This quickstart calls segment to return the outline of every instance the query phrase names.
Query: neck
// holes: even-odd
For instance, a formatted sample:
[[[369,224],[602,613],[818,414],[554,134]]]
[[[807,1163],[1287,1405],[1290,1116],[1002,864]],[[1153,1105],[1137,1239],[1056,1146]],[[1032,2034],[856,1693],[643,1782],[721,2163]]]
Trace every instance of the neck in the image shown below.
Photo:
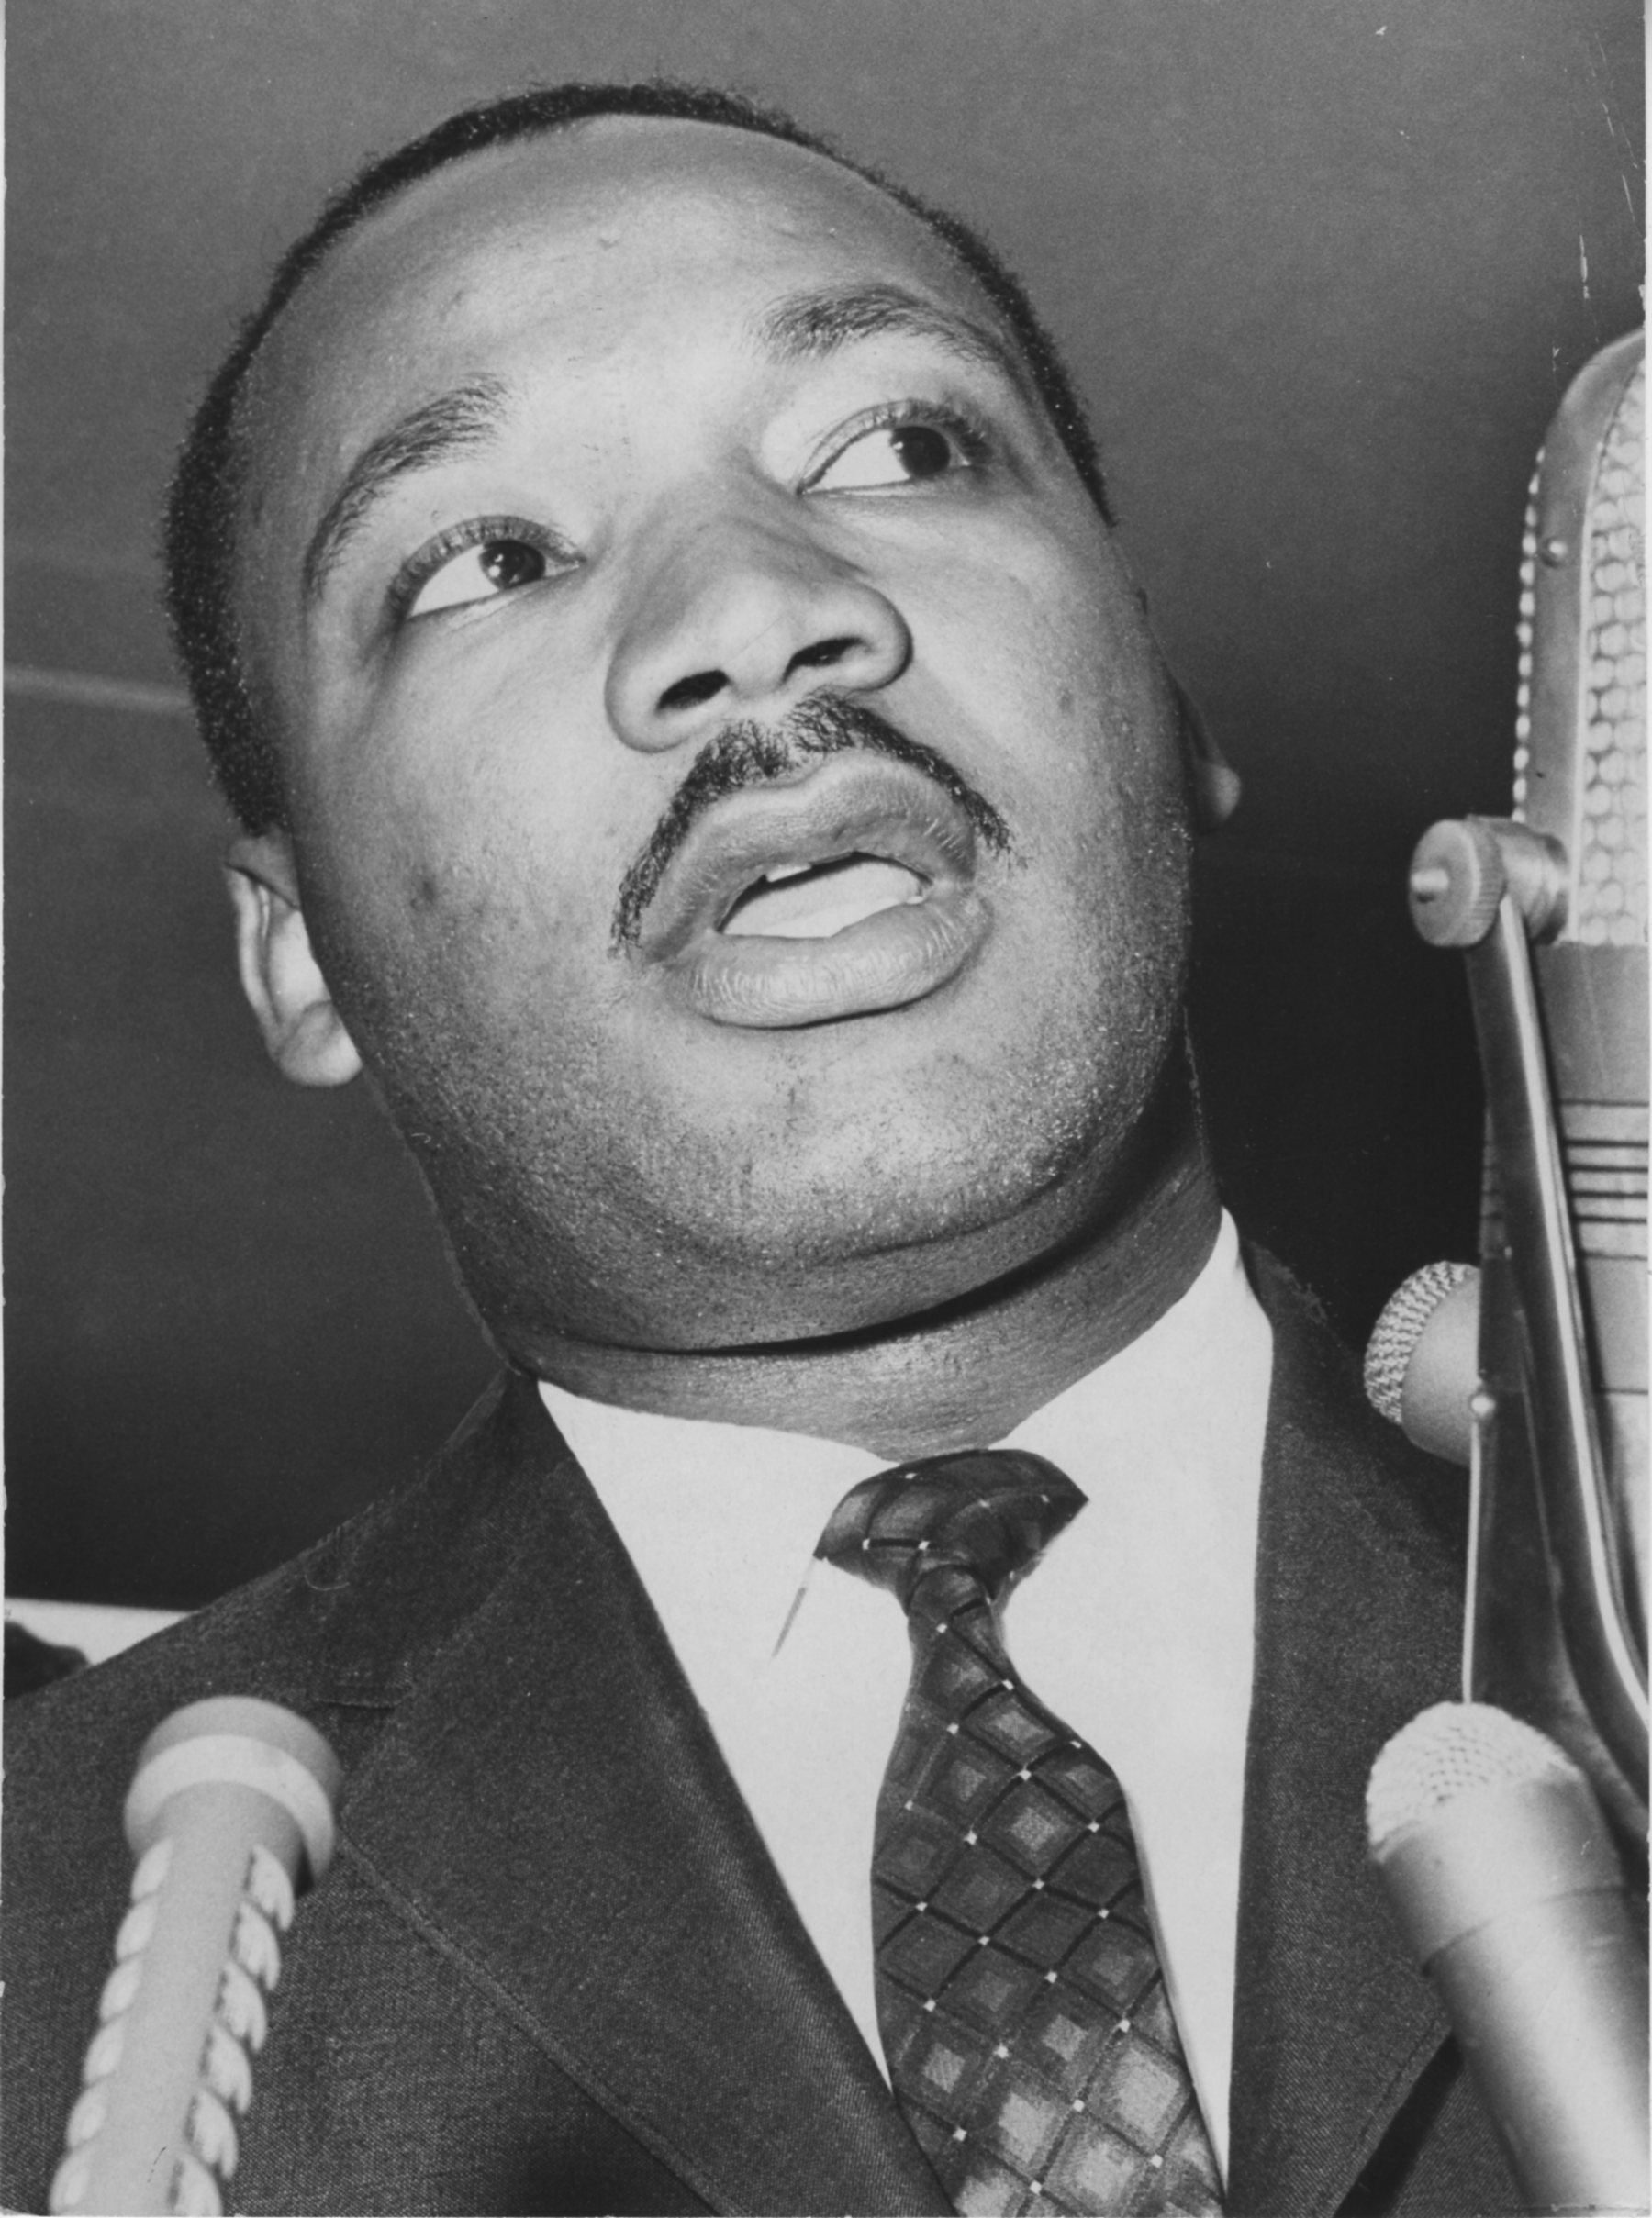
[[[575,1393],[642,1410],[815,1434],[863,1447],[894,1461],[989,1443],[1140,1336],[1188,1289],[1210,1254],[1220,1222],[1220,1206],[1201,1136],[1195,1125],[1154,1180],[1138,1188],[1130,1203],[1085,1226],[1055,1251],[945,1307],[840,1339],[720,1350],[653,1350],[561,1340],[535,1350],[537,1370]]]

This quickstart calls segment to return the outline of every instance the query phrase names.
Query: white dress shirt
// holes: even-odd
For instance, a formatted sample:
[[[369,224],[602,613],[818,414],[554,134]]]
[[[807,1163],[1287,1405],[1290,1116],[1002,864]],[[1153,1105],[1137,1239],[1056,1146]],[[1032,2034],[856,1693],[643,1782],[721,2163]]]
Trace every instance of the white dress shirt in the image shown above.
[[[1251,1685],[1257,1504],[1272,1351],[1270,1330],[1244,1275],[1234,1227],[1225,1215],[1211,1255],[1189,1290],[1147,1332],[995,1443],[1036,1451],[1069,1474],[1089,1499],[1006,1608],[1005,1638],[1029,1689],[1106,1756],[1125,1787],[1170,1991],[1205,2117],[1225,2173],[1244,1761]],[[876,1800],[908,1683],[910,1659],[903,1614],[891,1595],[813,1559],[813,1548],[836,1501],[887,1459],[811,1436],[631,1411],[575,1397],[546,1383],[541,1394],[623,1540],[807,1929],[881,2068],[874,1999],[869,1880]],[[777,1654],[775,1647],[801,1587],[803,1597]]]

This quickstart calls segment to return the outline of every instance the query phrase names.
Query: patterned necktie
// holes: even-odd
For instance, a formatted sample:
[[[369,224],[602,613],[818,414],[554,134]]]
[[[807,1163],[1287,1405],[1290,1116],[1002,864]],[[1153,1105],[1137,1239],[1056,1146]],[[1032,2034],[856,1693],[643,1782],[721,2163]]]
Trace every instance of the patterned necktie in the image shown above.
[[[1002,1450],[936,1457],[878,1475],[852,1489],[831,1518],[816,1554],[896,1593],[909,1615],[914,1672],[877,1807],[872,1884],[878,2023],[899,2103],[960,2213],[1221,2213],[1219,2178],[1177,2033],[1147,1915],[1122,1791],[1108,1766],[1022,1687],[1002,1644],[996,1606],[1087,1499],[1066,1475],[1034,1455]]]

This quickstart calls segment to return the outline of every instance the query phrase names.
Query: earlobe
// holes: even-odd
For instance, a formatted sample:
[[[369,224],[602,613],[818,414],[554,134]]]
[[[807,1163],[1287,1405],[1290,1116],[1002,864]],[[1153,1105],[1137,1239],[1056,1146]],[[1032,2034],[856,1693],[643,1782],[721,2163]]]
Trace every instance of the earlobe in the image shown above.
[[[235,915],[238,960],[241,983],[273,1061],[287,1079],[307,1086],[327,1087],[346,1084],[362,1068],[359,1055],[333,1003],[312,951],[298,897],[290,843],[281,833],[237,839],[227,858],[226,877]]]

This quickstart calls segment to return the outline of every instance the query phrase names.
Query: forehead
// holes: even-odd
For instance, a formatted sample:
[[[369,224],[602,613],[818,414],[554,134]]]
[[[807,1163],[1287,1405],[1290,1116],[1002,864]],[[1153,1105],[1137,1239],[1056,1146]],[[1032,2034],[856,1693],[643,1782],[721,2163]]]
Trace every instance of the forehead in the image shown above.
[[[286,483],[318,474],[396,405],[522,349],[589,371],[605,352],[645,339],[669,350],[675,332],[722,330],[793,289],[883,281],[1000,329],[999,319],[969,275],[928,226],[874,185],[813,151],[727,126],[607,117],[462,160],[411,187],[347,237],[306,283],[266,341],[248,385],[246,416],[260,478],[274,462]]]

